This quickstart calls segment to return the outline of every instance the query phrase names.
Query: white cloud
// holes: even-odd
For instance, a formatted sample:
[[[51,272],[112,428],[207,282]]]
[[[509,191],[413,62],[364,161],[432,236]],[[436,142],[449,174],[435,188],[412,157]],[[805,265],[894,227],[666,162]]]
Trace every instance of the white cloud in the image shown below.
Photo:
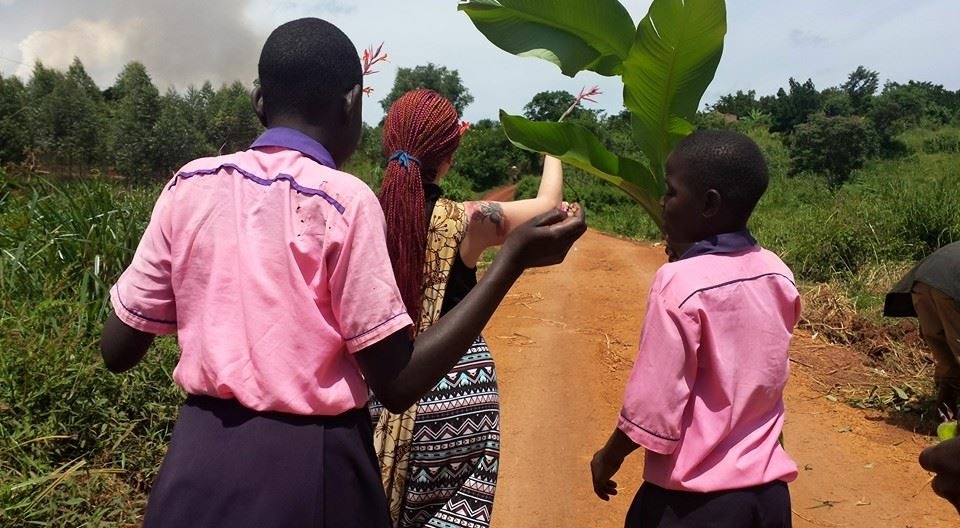
[[[128,55],[129,44],[137,39],[143,30],[145,22],[142,18],[132,18],[120,21],[100,20],[96,21],[77,19],[58,29],[35,31],[22,40],[19,45],[22,63],[15,74],[24,78],[29,77],[34,62],[40,60],[48,67],[63,69],[69,66],[74,57],[80,57],[89,71],[95,75],[105,72],[115,72],[117,64],[124,62]]]
[[[215,83],[238,80],[248,83],[255,77],[259,50],[270,31],[283,22],[303,16],[320,16],[342,28],[359,48],[383,41],[392,61],[366,80],[377,92],[365,101],[365,120],[378,121],[383,114],[378,103],[391,87],[397,67],[433,62],[457,70],[477,101],[467,109],[465,119],[495,118],[500,107],[516,114],[539,91],[560,89],[575,92],[585,85],[598,84],[605,92],[598,107],[617,112],[622,104],[620,80],[583,72],[574,79],[563,77],[555,66],[539,60],[514,57],[492,46],[456,8],[456,0],[208,0],[200,3],[193,0],[47,0],[32,2],[0,1],[0,58],[0,70],[10,72],[39,58],[49,65],[65,65],[78,54],[101,87],[110,85],[126,61],[142,60],[161,89],[173,82],[179,87],[209,79]],[[882,79],[931,81],[955,90],[960,87],[960,69],[955,68],[954,50],[960,47],[960,34],[953,27],[960,16],[959,0],[843,0],[806,0],[799,2],[760,0],[728,0],[728,30],[723,60],[703,102],[714,102],[720,95],[740,89],[754,89],[760,94],[775,93],[791,76],[802,80],[811,77],[820,89],[836,84],[860,64],[880,72]],[[645,14],[650,1],[621,0],[637,22]]]

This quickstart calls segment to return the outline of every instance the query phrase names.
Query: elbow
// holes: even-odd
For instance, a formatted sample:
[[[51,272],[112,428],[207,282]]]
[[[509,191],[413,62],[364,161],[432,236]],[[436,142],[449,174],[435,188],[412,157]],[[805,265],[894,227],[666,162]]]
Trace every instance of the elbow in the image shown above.
[[[102,341],[100,348],[101,356],[105,366],[111,373],[121,373],[129,370],[132,366],[122,360],[123,355],[114,350]]]
[[[555,209],[560,209],[562,205],[563,200],[561,195],[559,194],[555,196],[538,196],[537,200],[541,203],[539,208],[543,213],[551,211]]]
[[[380,402],[390,413],[397,414],[401,414],[417,403],[419,399],[417,396],[406,394],[399,390],[393,390],[382,388],[379,390],[373,390]]]

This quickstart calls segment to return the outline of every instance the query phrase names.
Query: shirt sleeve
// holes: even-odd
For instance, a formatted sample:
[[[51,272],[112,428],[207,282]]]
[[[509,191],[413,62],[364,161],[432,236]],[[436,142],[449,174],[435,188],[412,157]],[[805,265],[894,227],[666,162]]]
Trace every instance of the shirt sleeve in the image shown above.
[[[355,353],[412,324],[403,302],[396,282],[386,244],[386,225],[380,204],[373,193],[367,189],[345,213],[345,234],[328,258],[327,266],[330,271],[329,285],[331,296],[332,308],[349,352]]]
[[[164,189],[155,206],[149,223],[140,241],[131,263],[110,291],[111,302],[115,312],[120,320],[129,326],[141,331],[153,334],[171,334],[177,331],[177,322],[176,304],[171,281],[170,206],[173,191]]]
[[[697,366],[697,350],[699,343],[697,323],[688,315],[668,306],[655,290],[650,295],[638,355],[628,382],[623,405],[617,427],[636,443],[651,451],[667,455],[673,453],[681,437],[682,418],[696,380]]]

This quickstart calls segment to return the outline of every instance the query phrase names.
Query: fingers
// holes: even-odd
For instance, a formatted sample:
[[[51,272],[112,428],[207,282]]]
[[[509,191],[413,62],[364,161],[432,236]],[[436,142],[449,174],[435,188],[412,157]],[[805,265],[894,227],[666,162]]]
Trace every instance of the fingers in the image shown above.
[[[938,473],[950,473],[954,475],[960,476],[960,437],[936,444],[935,445],[922,451],[919,458],[920,465],[926,470]]]
[[[574,239],[578,238],[586,231],[585,212],[581,207],[564,213],[564,218],[560,221],[549,226],[558,236],[570,235],[574,236]]]
[[[594,480],[593,485],[595,494],[602,500],[609,501],[611,496],[615,496],[618,494],[616,482],[608,479],[606,480]]]
[[[550,226],[558,223],[567,218],[567,214],[559,209],[553,209],[535,217],[531,221],[531,223],[538,227]]]

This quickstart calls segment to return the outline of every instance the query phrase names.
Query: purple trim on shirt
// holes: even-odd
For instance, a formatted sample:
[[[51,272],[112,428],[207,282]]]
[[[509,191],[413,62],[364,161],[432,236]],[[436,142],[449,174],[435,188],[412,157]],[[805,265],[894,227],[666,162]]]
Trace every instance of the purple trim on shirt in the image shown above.
[[[394,315],[373,327],[355,336],[351,337],[345,339],[345,341],[351,341],[357,339],[366,335],[387,324],[397,318],[408,314],[406,311]]]
[[[778,276],[787,279],[790,283],[795,285],[794,281],[789,277],[780,273],[773,272],[751,277],[743,278],[729,281],[711,286],[698,289],[686,297],[682,303],[677,307],[680,308],[691,298],[697,294],[706,291],[737,283],[752,281],[771,276]]]
[[[250,147],[252,149],[274,147],[297,151],[320,164],[333,169],[338,169],[332,156],[324,146],[309,136],[297,130],[283,127],[269,128],[256,139]]]
[[[678,437],[676,438],[663,435],[650,430],[636,423],[631,420],[621,412],[620,417],[636,427],[653,436],[666,441],[675,442],[679,442],[680,438]]]
[[[117,297],[117,299],[123,308],[132,315],[144,320],[155,323],[175,326],[177,323],[177,321],[171,321],[153,318],[144,315],[126,306],[121,297],[119,287],[115,286]]]
[[[739,252],[757,246],[757,242],[747,228],[739,231],[719,234],[700,241],[695,244],[686,251],[680,258],[681,260],[698,256],[712,254],[723,254]]]
[[[263,186],[269,186],[278,181],[285,181],[289,183],[290,187],[299,193],[309,196],[319,196],[332,205],[340,214],[344,214],[345,207],[328,194],[321,190],[307,187],[300,185],[292,176],[285,174],[278,174],[276,178],[272,179],[263,178],[247,171],[236,165],[231,163],[224,163],[212,168],[198,170],[184,173],[182,172],[177,174],[173,182],[168,186],[168,190],[173,188],[180,180],[185,180],[197,176],[202,176],[215,174],[225,168],[234,170],[253,182]]]

